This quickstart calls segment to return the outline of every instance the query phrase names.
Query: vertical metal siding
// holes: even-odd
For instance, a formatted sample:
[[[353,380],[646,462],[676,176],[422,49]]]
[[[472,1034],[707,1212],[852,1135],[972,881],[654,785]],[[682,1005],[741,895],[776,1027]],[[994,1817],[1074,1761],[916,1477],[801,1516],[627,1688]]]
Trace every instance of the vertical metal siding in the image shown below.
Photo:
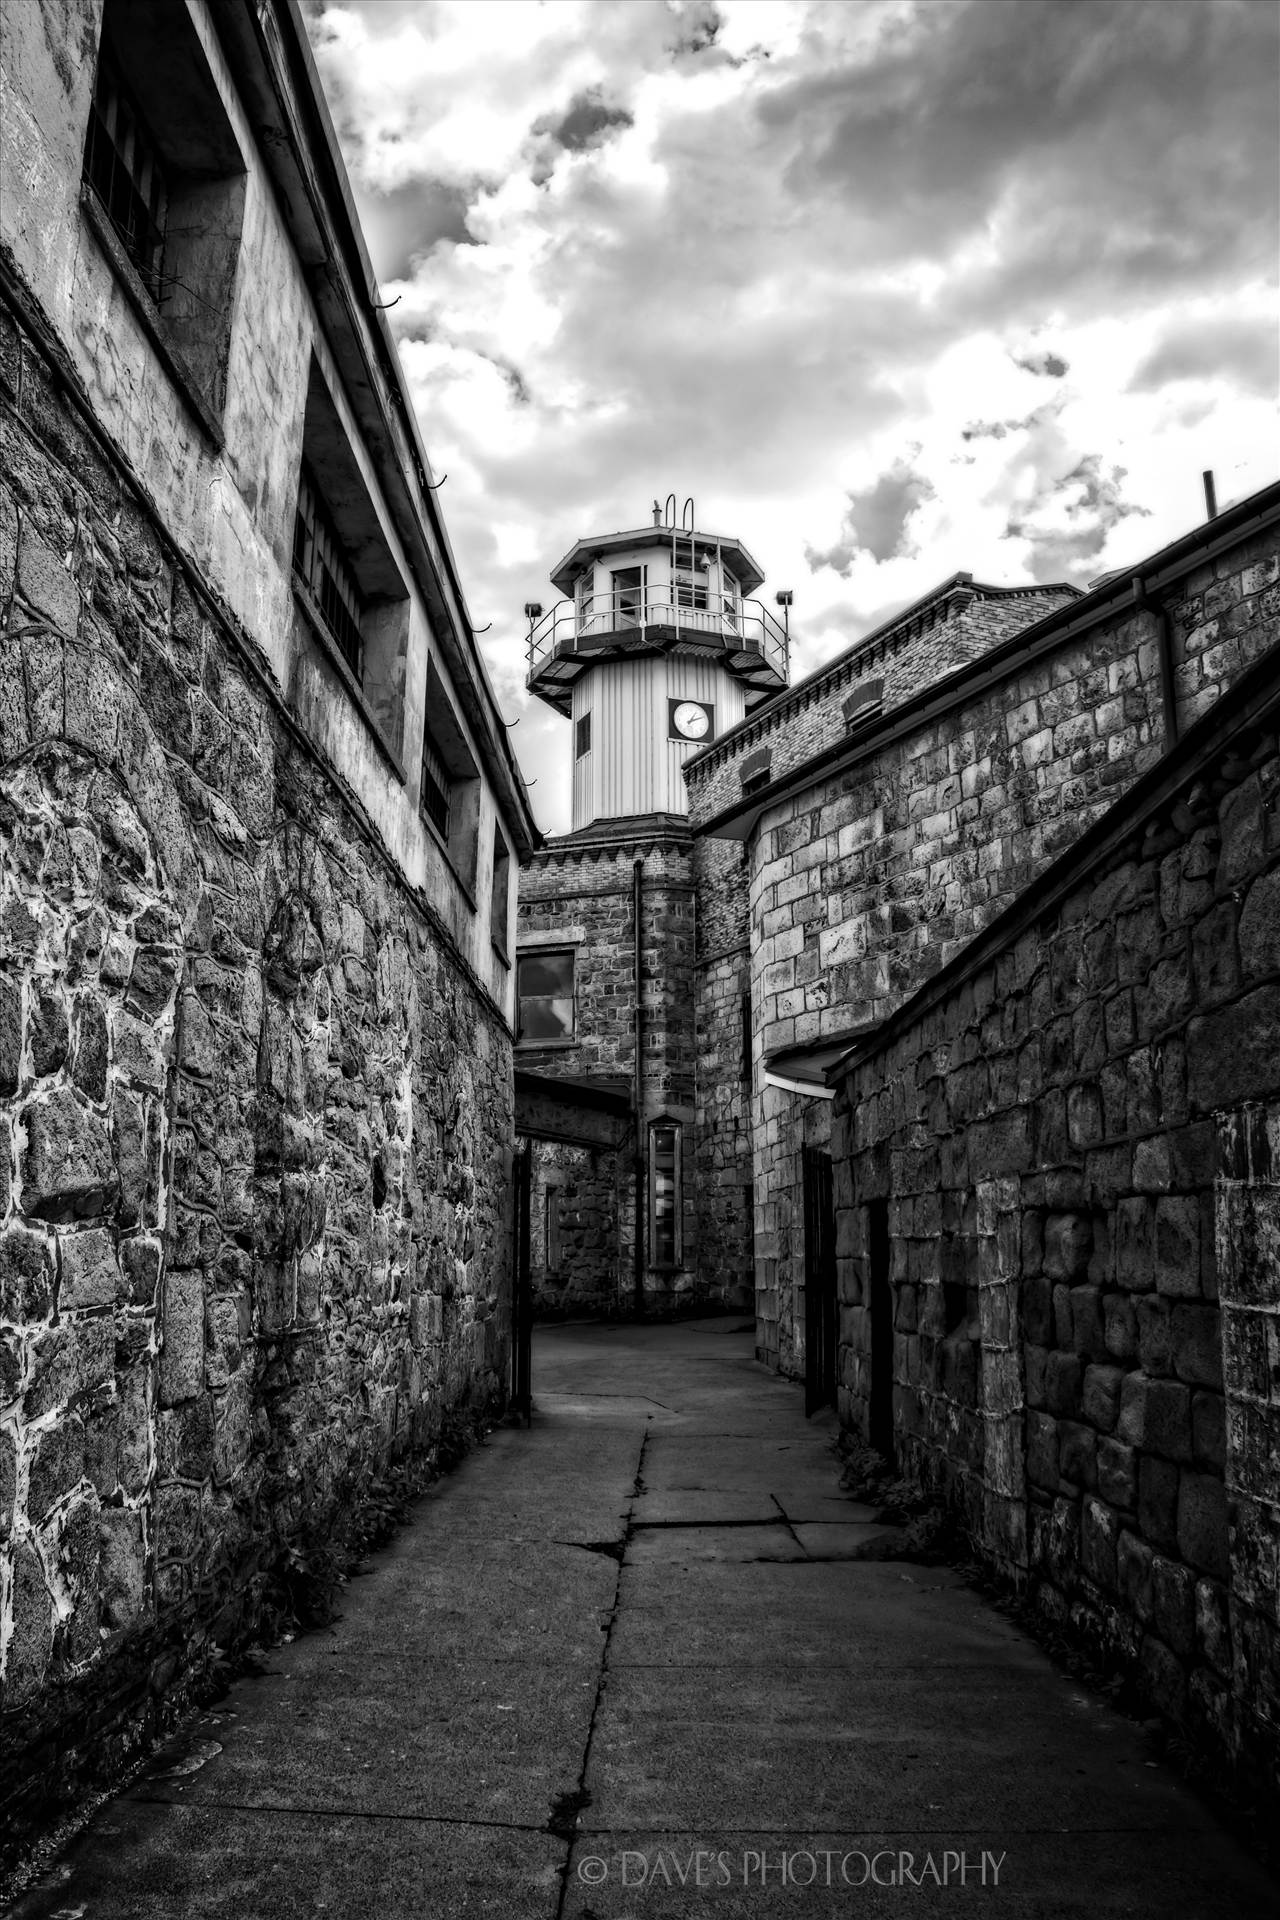
[[[592,716],[592,748],[573,768],[573,828],[583,827],[598,819],[641,815],[657,811],[686,812],[687,795],[682,774],[683,764],[707,743],[681,743],[668,739],[668,700],[689,698],[713,706],[717,737],[745,717],[743,689],[717,661],[699,655],[609,659],[584,676],[573,691],[573,722],[589,711]]]

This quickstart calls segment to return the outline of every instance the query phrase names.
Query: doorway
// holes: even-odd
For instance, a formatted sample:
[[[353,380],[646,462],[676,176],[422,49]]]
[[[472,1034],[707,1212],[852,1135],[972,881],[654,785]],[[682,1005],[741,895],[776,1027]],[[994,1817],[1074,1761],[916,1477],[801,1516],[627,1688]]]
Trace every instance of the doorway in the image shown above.
[[[805,1233],[805,1394],[806,1416],[836,1402],[838,1358],[838,1313],[831,1155],[816,1148],[803,1149],[803,1177]]]
[[[893,1403],[893,1296],[890,1274],[891,1249],[887,1199],[877,1199],[868,1204],[868,1282],[867,1301],[870,1325],[870,1363],[871,1371],[868,1437],[870,1444],[892,1462],[894,1458]]]

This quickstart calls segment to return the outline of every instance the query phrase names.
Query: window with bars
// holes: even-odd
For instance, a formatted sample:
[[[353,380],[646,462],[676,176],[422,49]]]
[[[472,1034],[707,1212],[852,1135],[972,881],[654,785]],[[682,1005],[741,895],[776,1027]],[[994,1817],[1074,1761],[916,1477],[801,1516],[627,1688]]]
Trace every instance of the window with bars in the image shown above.
[[[452,780],[449,770],[429,729],[424,729],[420,799],[423,812],[447,842],[450,835]]]
[[[650,1265],[659,1268],[678,1267],[682,1259],[682,1195],[681,1128],[677,1123],[661,1122],[651,1126],[649,1132],[649,1243]]]
[[[153,137],[122,81],[114,60],[105,45],[100,52],[84,159],[84,178],[94,191],[151,298],[159,305],[164,296],[164,251],[168,193],[166,175]]]
[[[575,736],[575,758],[580,759],[591,751],[591,714],[587,713],[579,717],[576,723]]]
[[[330,636],[358,680],[362,673],[362,646],[360,624],[363,608],[355,579],[310,468],[304,462],[301,468],[294,537],[293,568],[310,593]]]
[[[220,443],[245,204],[246,178],[244,159],[205,48],[186,4],[151,4],[149,0],[104,0],[82,160],[81,203],[84,219],[167,373],[209,436]]]

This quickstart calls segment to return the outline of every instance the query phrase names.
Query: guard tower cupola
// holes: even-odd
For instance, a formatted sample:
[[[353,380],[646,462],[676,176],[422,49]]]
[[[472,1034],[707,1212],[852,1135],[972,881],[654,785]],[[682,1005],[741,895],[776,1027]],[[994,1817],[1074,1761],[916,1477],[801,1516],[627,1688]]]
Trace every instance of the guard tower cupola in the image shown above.
[[[580,540],[551,573],[552,582],[564,597],[547,611],[529,606],[528,686],[573,723],[573,829],[602,819],[687,810],[683,762],[746,717],[757,704],[788,684],[788,629],[755,596],[764,574],[739,540],[696,530],[691,499],[677,527],[674,495],[664,509],[655,501],[651,526]]]

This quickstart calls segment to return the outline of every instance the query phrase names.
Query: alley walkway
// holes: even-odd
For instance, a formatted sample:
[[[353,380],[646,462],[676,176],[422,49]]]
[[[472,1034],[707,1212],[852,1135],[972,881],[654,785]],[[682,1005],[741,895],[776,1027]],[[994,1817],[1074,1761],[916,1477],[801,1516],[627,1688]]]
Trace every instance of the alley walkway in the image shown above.
[[[728,1321],[665,1329],[567,1328],[537,1336],[533,1429],[499,1431],[423,1501],[413,1524],[346,1593],[341,1623],[274,1651],[264,1676],[242,1681],[130,1792],[103,1807],[51,1876],[17,1910],[24,1920],[187,1920],[188,1916],[556,1920],[912,1914],[1263,1919],[1276,1913],[1276,1888],[1152,1754],[1140,1731],[1074,1684],[951,1572],[846,1557],[879,1529],[838,1489],[829,1421],[805,1422],[800,1394],[753,1363],[751,1335]]]

